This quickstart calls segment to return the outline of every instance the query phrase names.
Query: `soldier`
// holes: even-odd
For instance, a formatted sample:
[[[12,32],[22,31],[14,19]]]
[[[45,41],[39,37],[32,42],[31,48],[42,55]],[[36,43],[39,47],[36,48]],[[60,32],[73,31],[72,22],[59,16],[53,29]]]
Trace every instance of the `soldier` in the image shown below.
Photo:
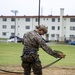
[[[64,54],[60,54],[57,52],[56,52],[53,50],[48,46],[47,45],[44,40],[43,40],[41,35],[43,35],[47,33],[47,27],[46,27],[43,25],[38,25],[37,27],[36,25],[36,30],[29,32],[25,33],[23,37],[23,42],[22,42],[24,46],[22,56],[21,55],[22,62],[22,66],[24,70],[24,75],[31,75],[31,67],[33,69],[33,73],[36,75],[42,75],[42,68],[41,61],[40,61],[38,52],[39,50],[39,46],[46,52],[50,55],[56,58],[63,58],[66,56]]]

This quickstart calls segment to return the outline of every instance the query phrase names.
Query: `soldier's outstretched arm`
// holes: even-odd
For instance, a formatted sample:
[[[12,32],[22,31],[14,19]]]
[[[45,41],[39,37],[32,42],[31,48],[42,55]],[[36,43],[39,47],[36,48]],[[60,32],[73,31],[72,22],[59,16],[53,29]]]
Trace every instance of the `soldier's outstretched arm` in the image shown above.
[[[65,56],[65,54],[60,54],[57,52],[56,52],[49,47],[42,38],[43,37],[37,37],[38,42],[42,49],[50,55],[55,57],[56,58],[64,58]]]

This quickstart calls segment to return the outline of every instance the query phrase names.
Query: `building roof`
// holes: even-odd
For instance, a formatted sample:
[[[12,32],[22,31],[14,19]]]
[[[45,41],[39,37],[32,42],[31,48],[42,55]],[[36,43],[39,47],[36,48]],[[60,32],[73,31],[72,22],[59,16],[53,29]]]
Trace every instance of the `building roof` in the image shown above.
[[[40,16],[40,18],[59,18],[61,16],[57,16],[50,15],[46,16]],[[38,18],[38,16],[27,16],[23,15],[25,16],[16,16],[17,19],[18,18]],[[5,16],[1,15],[0,18],[14,18],[15,16]],[[69,18],[74,17],[75,19],[75,15],[67,15],[62,17],[67,18]]]

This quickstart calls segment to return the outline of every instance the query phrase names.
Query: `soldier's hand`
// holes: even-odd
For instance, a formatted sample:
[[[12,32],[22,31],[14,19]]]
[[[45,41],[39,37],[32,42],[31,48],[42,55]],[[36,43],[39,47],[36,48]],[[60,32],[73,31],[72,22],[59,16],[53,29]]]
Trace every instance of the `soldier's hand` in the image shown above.
[[[59,58],[65,58],[66,55],[62,53],[61,52]]]
[[[54,50],[55,55],[54,56],[54,57],[59,58],[65,58],[66,55],[62,52],[60,51]]]

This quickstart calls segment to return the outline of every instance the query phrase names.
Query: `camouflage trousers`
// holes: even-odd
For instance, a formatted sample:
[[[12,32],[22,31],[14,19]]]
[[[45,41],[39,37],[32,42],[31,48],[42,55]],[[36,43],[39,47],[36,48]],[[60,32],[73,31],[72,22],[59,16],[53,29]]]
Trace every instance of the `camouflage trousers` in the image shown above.
[[[33,71],[34,75],[42,75],[42,67],[41,62],[39,58],[39,55],[35,54],[27,54],[29,55],[24,55],[24,57],[22,59],[22,66],[24,70],[24,75],[31,75],[31,68]]]

